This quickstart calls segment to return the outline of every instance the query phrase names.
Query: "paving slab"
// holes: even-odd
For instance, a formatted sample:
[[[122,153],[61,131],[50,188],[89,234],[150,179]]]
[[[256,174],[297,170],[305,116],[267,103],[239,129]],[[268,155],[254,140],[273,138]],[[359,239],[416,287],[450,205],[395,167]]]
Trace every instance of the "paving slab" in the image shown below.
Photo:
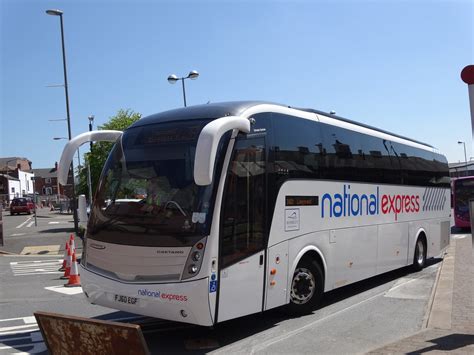
[[[427,328],[411,336],[372,351],[368,354],[474,354],[474,252],[472,235],[466,235],[451,238],[451,244],[444,259],[437,285],[434,293],[432,306],[428,317]]]

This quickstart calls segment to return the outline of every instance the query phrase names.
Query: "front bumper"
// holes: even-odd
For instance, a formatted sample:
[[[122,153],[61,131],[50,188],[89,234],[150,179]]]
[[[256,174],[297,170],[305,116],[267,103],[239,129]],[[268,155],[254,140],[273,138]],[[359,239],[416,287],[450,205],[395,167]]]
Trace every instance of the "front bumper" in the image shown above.
[[[164,319],[206,326],[213,325],[209,301],[209,282],[208,278],[185,282],[153,284],[130,284],[106,278],[89,271],[80,265],[81,284],[89,302],[99,305],[132,313]]]

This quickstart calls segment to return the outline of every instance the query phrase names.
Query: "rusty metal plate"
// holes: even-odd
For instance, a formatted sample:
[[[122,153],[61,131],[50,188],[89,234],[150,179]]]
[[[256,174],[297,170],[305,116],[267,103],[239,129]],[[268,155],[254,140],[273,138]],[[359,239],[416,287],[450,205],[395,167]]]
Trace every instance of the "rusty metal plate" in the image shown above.
[[[120,323],[51,313],[41,312],[35,312],[34,314],[49,352],[54,355],[57,354],[113,354],[142,355],[149,354],[148,348],[139,325]]]

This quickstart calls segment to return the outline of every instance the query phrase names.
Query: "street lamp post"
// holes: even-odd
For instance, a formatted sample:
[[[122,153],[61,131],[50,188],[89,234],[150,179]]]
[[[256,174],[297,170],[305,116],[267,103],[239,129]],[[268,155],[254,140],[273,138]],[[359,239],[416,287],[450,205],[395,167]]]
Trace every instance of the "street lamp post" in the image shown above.
[[[199,77],[199,73],[197,71],[193,70],[189,72],[188,76],[179,78],[174,74],[168,76],[168,79],[167,79],[170,84],[174,84],[179,80],[181,80],[182,84],[183,95],[184,103],[185,108],[186,106],[186,97],[184,80],[187,79],[195,80],[196,79]]]
[[[70,141],[72,137],[71,132],[69,101],[68,91],[67,76],[66,63],[65,46],[64,39],[63,16],[63,12],[60,10],[54,9],[50,9],[45,12],[49,15],[55,16],[59,16],[60,20],[62,51],[63,64],[64,82],[66,104],[66,108],[68,132],[68,137]],[[75,191],[74,170],[74,165],[72,161],[71,163],[70,169],[72,173],[72,204],[73,210],[74,228],[77,235],[78,232],[78,219],[76,207]]]
[[[31,178],[33,185],[33,192],[34,200],[33,198],[34,206],[34,214],[35,228],[37,225],[37,215],[36,204],[37,204],[35,183],[36,179],[36,177],[35,176],[31,177]]]
[[[92,189],[91,176],[90,159],[91,155],[89,155],[89,160],[87,165],[88,169],[88,179],[89,199],[89,204],[91,210],[92,208]],[[94,115],[91,115],[88,117],[89,121],[89,130],[91,133],[93,126]],[[91,140],[90,145],[90,153],[92,152],[92,148],[93,144]]]
[[[467,172],[467,161],[466,146],[464,141],[458,141],[458,144],[463,144],[464,148],[465,164],[465,169]]]

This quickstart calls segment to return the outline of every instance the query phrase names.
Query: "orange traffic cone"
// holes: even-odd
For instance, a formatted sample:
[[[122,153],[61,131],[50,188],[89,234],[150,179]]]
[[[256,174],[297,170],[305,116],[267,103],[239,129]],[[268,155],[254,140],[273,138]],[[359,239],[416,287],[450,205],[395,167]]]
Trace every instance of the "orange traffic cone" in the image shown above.
[[[75,249],[75,244],[74,235],[72,234],[71,233],[69,241],[71,252],[74,252],[76,248]]]
[[[66,267],[67,261],[67,255],[69,248],[69,244],[67,241],[65,245],[65,250],[63,260],[62,267],[57,271],[64,271]]]
[[[72,263],[70,271],[69,279],[68,283],[63,286],[68,287],[81,287],[80,276],[78,272],[78,266],[76,257],[75,252],[74,252],[72,256]]]
[[[71,248],[69,248],[68,251],[67,261],[65,269],[64,274],[61,278],[62,279],[69,279],[71,266],[72,262],[72,259]]]

